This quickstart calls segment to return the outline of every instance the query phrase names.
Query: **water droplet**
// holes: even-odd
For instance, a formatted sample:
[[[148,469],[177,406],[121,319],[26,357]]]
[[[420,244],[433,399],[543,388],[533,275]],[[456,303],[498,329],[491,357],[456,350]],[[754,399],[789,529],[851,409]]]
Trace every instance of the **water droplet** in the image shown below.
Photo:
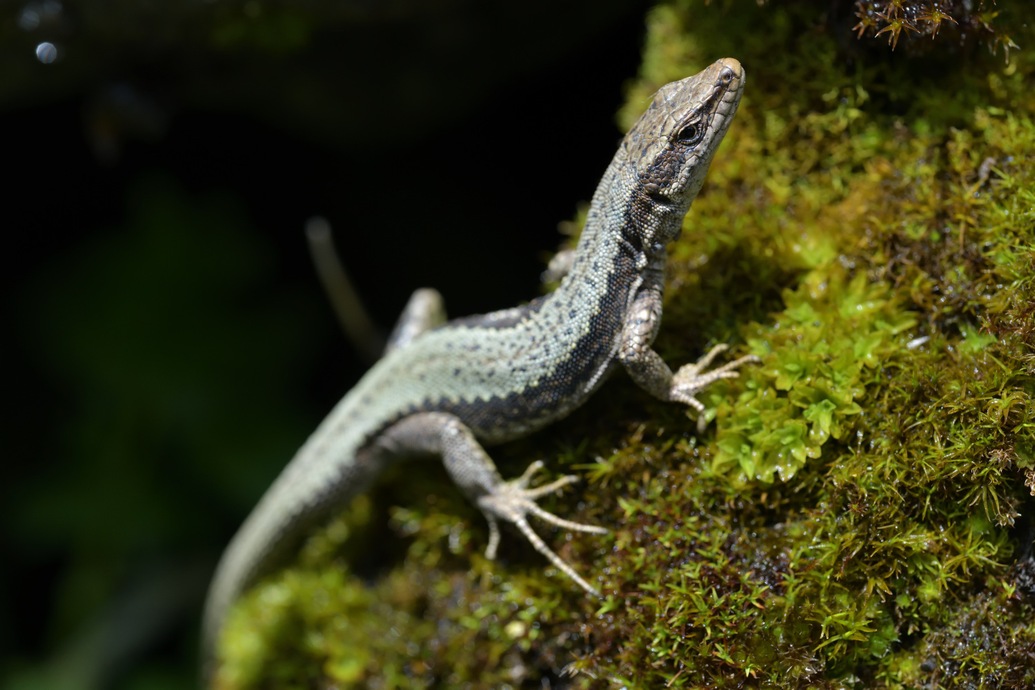
[[[36,56],[39,61],[44,64],[51,64],[58,58],[58,50],[54,44],[45,41],[38,44],[36,48]]]
[[[20,29],[27,32],[36,30],[42,25],[59,21],[64,10],[60,0],[33,0],[25,5],[19,13],[16,22]]]
[[[17,23],[18,27],[24,31],[31,31],[37,29],[41,22],[41,17],[38,8],[35,4],[30,4],[22,9],[18,16]]]

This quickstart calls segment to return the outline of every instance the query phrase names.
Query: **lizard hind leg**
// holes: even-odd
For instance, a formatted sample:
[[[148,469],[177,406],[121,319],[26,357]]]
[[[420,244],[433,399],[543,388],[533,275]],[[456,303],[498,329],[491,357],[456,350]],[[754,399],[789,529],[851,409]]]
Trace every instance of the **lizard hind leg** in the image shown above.
[[[556,492],[577,481],[576,477],[564,476],[541,486],[529,487],[536,473],[542,469],[544,463],[536,461],[518,478],[508,481],[502,478],[491,458],[476,439],[472,431],[457,416],[444,412],[425,412],[411,415],[397,422],[383,432],[376,442],[377,449],[394,457],[416,454],[431,454],[440,456],[449,475],[466,496],[479,507],[489,523],[490,535],[486,556],[494,560],[500,542],[499,521],[511,523],[524,535],[535,549],[588,593],[599,596],[599,592],[544,543],[527,522],[529,514],[564,530],[606,535],[607,529],[562,519],[542,509],[536,502],[539,498]]]
[[[490,538],[486,551],[486,557],[494,561],[499,541],[498,519],[514,524],[536,550],[548,559],[551,563],[588,593],[598,597],[600,593],[549,547],[529,525],[527,515],[531,514],[545,522],[565,530],[597,534],[606,534],[607,530],[601,527],[566,520],[544,510],[535,501],[540,497],[558,492],[564,487],[576,482],[579,478],[569,475],[563,476],[552,482],[535,488],[528,488],[531,478],[544,466],[541,460],[530,465],[522,475],[516,479],[497,484],[493,491],[480,497],[476,502],[489,522]]]

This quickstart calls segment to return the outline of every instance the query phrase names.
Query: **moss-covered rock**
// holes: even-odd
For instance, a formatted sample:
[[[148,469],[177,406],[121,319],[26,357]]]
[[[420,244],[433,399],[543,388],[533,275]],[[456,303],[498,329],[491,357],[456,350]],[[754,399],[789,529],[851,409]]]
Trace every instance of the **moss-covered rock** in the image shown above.
[[[705,394],[715,424],[701,438],[686,410],[652,400],[619,375],[582,411],[546,432],[493,453],[512,474],[543,455],[556,471],[582,471],[587,482],[545,507],[614,530],[610,538],[577,536],[555,546],[605,593],[593,602],[512,534],[504,535],[503,561],[491,564],[479,555],[487,537],[479,517],[433,468],[393,482],[391,529],[404,553],[388,564],[342,558],[357,543],[347,535],[368,521],[367,536],[384,520],[385,493],[377,492],[312,540],[298,564],[265,582],[237,607],[225,639],[222,687],[553,687],[1035,687],[1035,520],[1035,169],[1035,55],[1028,50],[1035,11],[999,2],[1022,49],[992,57],[969,52],[931,72],[903,52],[852,60],[812,4],[705,3],[688,1],[659,6],[651,13],[643,69],[620,120],[628,126],[655,89],[724,55],[739,57],[748,72],[744,102],[671,256],[665,322],[657,346],[669,362],[689,361],[715,343],[732,342],[763,360]]]

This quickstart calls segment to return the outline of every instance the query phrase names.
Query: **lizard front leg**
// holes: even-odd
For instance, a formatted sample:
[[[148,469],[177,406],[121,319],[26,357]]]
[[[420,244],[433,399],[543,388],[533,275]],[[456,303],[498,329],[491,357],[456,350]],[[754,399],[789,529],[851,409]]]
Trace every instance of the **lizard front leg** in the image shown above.
[[[495,559],[499,541],[499,521],[508,522],[516,526],[529,542],[556,567],[590,594],[599,596],[599,592],[545,544],[529,525],[527,518],[531,514],[543,521],[566,530],[606,535],[607,529],[565,520],[542,509],[536,502],[541,497],[555,492],[578,480],[573,476],[565,476],[542,486],[529,488],[530,481],[543,465],[540,461],[534,463],[517,479],[507,481],[502,478],[491,458],[477,441],[472,432],[457,416],[442,412],[427,412],[410,415],[382,432],[375,443],[377,450],[396,456],[419,453],[439,455],[453,480],[479,508],[488,521],[491,534],[485,555],[490,559]]]
[[[722,379],[736,378],[739,374],[736,369],[745,363],[761,361],[755,355],[748,355],[711,370],[706,370],[716,356],[728,348],[725,344],[716,345],[696,362],[684,365],[674,372],[651,347],[661,322],[663,274],[660,269],[647,269],[644,281],[636,295],[623,328],[618,358],[633,379],[640,387],[661,400],[680,402],[689,406],[697,412],[698,432],[703,431],[707,421],[704,406],[695,396],[713,382]]]
[[[417,336],[446,322],[446,312],[442,295],[436,290],[432,288],[421,288],[414,291],[399,317],[389,337],[385,346],[384,354],[406,346]]]

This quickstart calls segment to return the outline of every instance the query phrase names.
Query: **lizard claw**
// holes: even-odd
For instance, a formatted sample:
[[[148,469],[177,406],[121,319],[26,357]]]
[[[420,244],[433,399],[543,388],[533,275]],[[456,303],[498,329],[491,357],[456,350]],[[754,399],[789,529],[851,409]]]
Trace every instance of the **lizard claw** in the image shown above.
[[[528,488],[530,481],[543,467],[542,461],[536,461],[518,478],[498,484],[491,493],[486,494],[478,499],[478,505],[488,520],[490,531],[489,543],[486,550],[486,557],[494,561],[500,538],[498,520],[513,523],[537,551],[547,558],[550,562],[587,592],[599,598],[600,593],[554,552],[545,543],[532,529],[525,516],[531,514],[548,523],[566,530],[604,535],[609,531],[602,527],[569,521],[558,517],[540,508],[535,502],[540,497],[557,492],[564,487],[578,481],[577,477],[569,475],[563,476],[552,482],[535,488]]]
[[[720,344],[715,346],[694,363],[684,365],[674,374],[670,395],[671,400],[681,402],[693,408],[698,414],[698,432],[703,431],[706,424],[705,407],[695,396],[715,381],[722,379],[738,378],[739,372],[735,370],[742,365],[751,362],[757,363],[761,361],[756,355],[744,356],[709,371],[704,371],[711,363],[717,355],[728,349],[728,345]]]

